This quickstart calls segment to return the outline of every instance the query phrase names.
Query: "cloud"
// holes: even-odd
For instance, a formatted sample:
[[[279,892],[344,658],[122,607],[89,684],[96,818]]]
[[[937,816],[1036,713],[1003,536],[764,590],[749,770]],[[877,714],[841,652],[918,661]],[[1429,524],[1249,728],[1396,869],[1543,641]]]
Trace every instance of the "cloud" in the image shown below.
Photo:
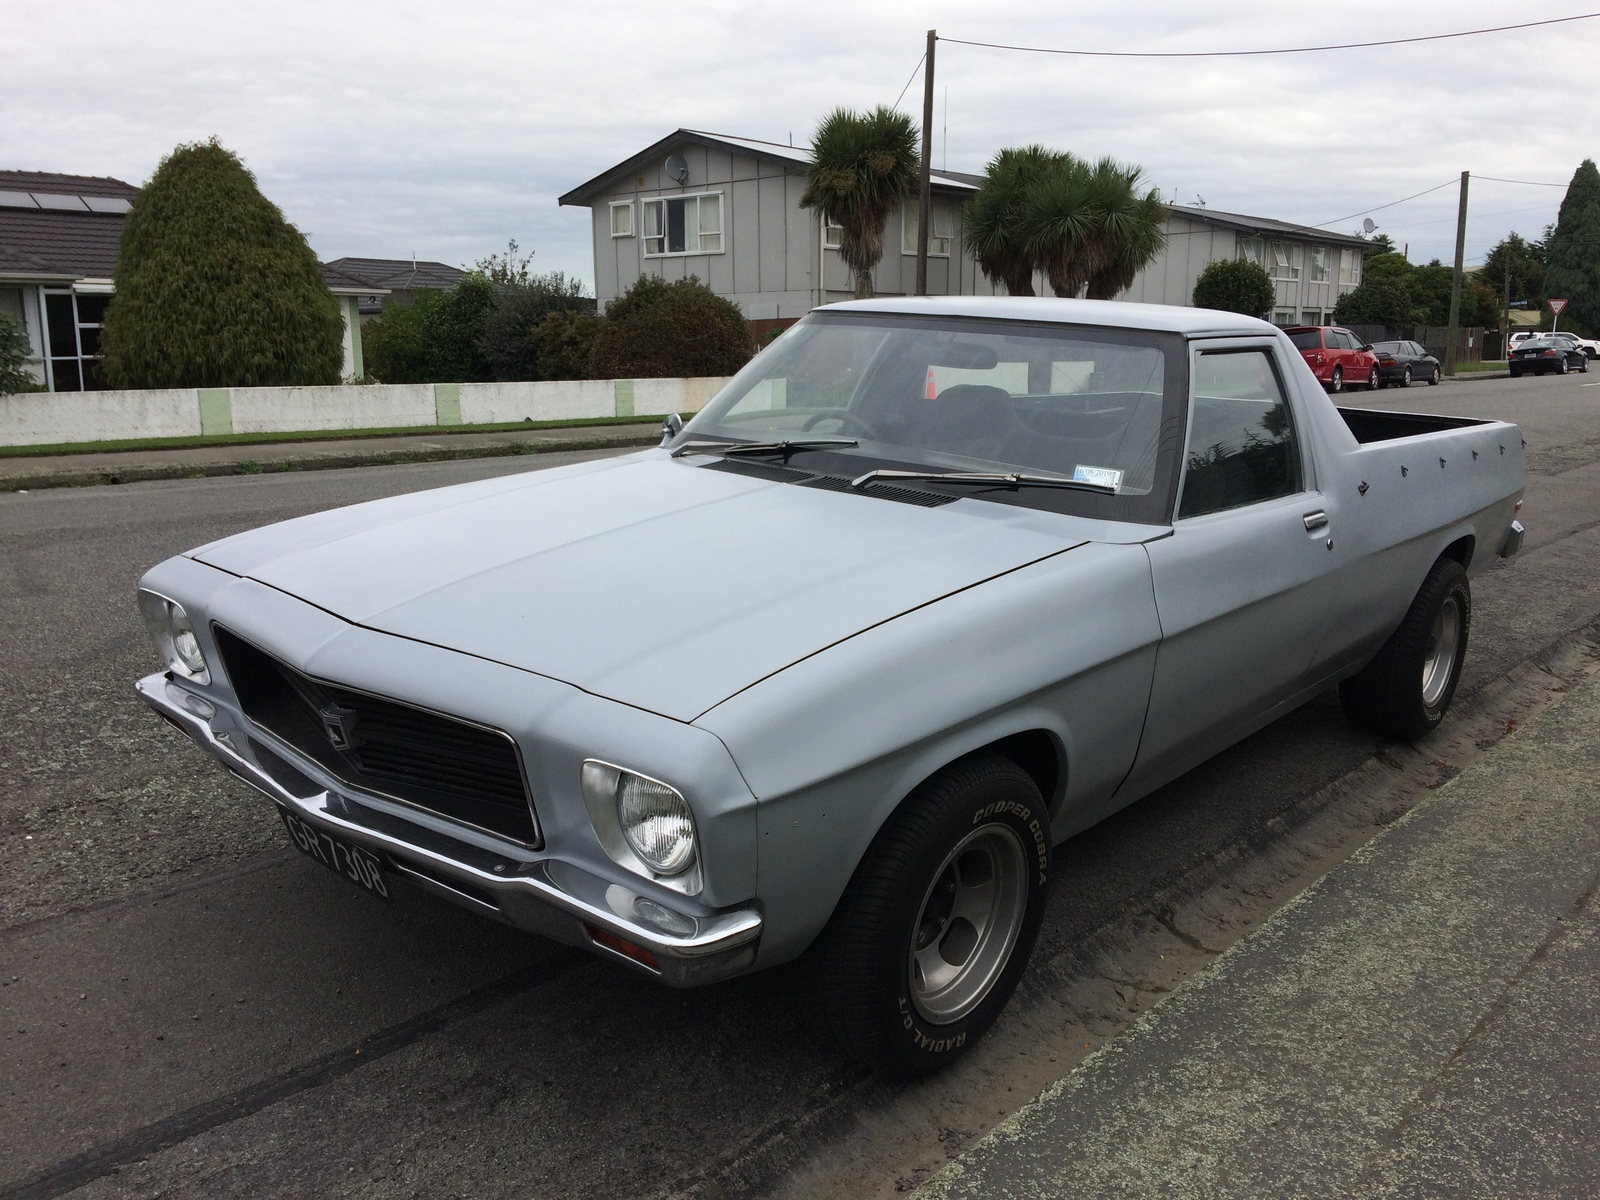
[[[295,1],[233,9],[212,4],[0,3],[0,70],[8,81],[0,165],[145,179],[174,144],[216,135],[245,158],[263,186],[325,258],[348,254],[472,261],[515,239],[538,252],[534,266],[592,278],[587,212],[556,207],[556,196],[680,126],[801,142],[828,108],[892,103],[922,51],[925,28],[972,40],[1085,48],[1218,49],[1405,36],[1504,23],[1513,10],[1484,1],[1404,7],[1357,0],[1337,10],[1244,0],[1229,3],[963,4],[848,3],[826,0],[800,7],[744,3],[563,5],[518,3],[341,5]],[[1280,58],[1148,61],[1017,55],[942,42],[936,70],[936,161],[975,171],[1001,146],[1034,142],[1141,163],[1154,186],[1221,208],[1313,224],[1391,201],[1460,173],[1564,182],[1585,152],[1565,115],[1586,111],[1600,21],[1424,45]],[[1469,262],[1511,228],[1535,236],[1555,215],[1561,191],[1474,182]],[[1373,217],[1415,260],[1453,255],[1455,192],[1451,187]],[[920,84],[912,84],[904,106],[919,112]]]

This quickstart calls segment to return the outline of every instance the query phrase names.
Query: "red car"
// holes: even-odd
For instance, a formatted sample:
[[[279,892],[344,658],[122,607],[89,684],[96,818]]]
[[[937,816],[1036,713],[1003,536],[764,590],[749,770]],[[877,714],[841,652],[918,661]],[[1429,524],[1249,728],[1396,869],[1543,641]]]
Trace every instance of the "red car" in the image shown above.
[[[1381,387],[1379,362],[1370,345],[1364,343],[1349,330],[1339,327],[1288,326],[1284,331],[1299,350],[1317,378],[1330,393],[1339,393],[1348,385],[1363,384],[1372,391]]]

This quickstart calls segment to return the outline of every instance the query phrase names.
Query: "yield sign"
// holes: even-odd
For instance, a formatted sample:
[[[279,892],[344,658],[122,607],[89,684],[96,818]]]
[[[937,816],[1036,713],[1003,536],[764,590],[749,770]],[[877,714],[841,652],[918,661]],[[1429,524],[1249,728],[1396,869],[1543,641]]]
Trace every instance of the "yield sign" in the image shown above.
[[[1549,299],[1548,304],[1554,315],[1559,315],[1568,304],[1568,299]]]

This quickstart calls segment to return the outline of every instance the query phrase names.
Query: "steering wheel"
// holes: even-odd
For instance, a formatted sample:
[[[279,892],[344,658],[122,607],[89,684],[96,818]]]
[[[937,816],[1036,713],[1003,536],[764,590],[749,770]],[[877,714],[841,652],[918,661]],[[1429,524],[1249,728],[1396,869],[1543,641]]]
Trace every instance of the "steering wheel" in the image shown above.
[[[858,414],[846,408],[827,408],[818,411],[806,418],[800,427],[802,432],[811,431],[816,425],[825,420],[837,420],[841,422],[840,433],[845,434],[858,433],[874,440],[884,440],[881,434],[868,422]]]

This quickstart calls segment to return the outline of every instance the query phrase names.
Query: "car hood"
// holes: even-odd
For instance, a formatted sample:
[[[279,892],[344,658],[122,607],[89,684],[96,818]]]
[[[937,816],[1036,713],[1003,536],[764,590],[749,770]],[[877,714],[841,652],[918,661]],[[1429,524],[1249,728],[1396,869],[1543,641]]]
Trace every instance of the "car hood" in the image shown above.
[[[651,453],[404,496],[306,517],[225,539],[191,552],[200,561],[269,585],[361,626],[460,651],[568,682],[593,693],[687,722],[764,677],[874,625],[1080,543],[1070,518],[970,500],[929,508],[777,482]]]

